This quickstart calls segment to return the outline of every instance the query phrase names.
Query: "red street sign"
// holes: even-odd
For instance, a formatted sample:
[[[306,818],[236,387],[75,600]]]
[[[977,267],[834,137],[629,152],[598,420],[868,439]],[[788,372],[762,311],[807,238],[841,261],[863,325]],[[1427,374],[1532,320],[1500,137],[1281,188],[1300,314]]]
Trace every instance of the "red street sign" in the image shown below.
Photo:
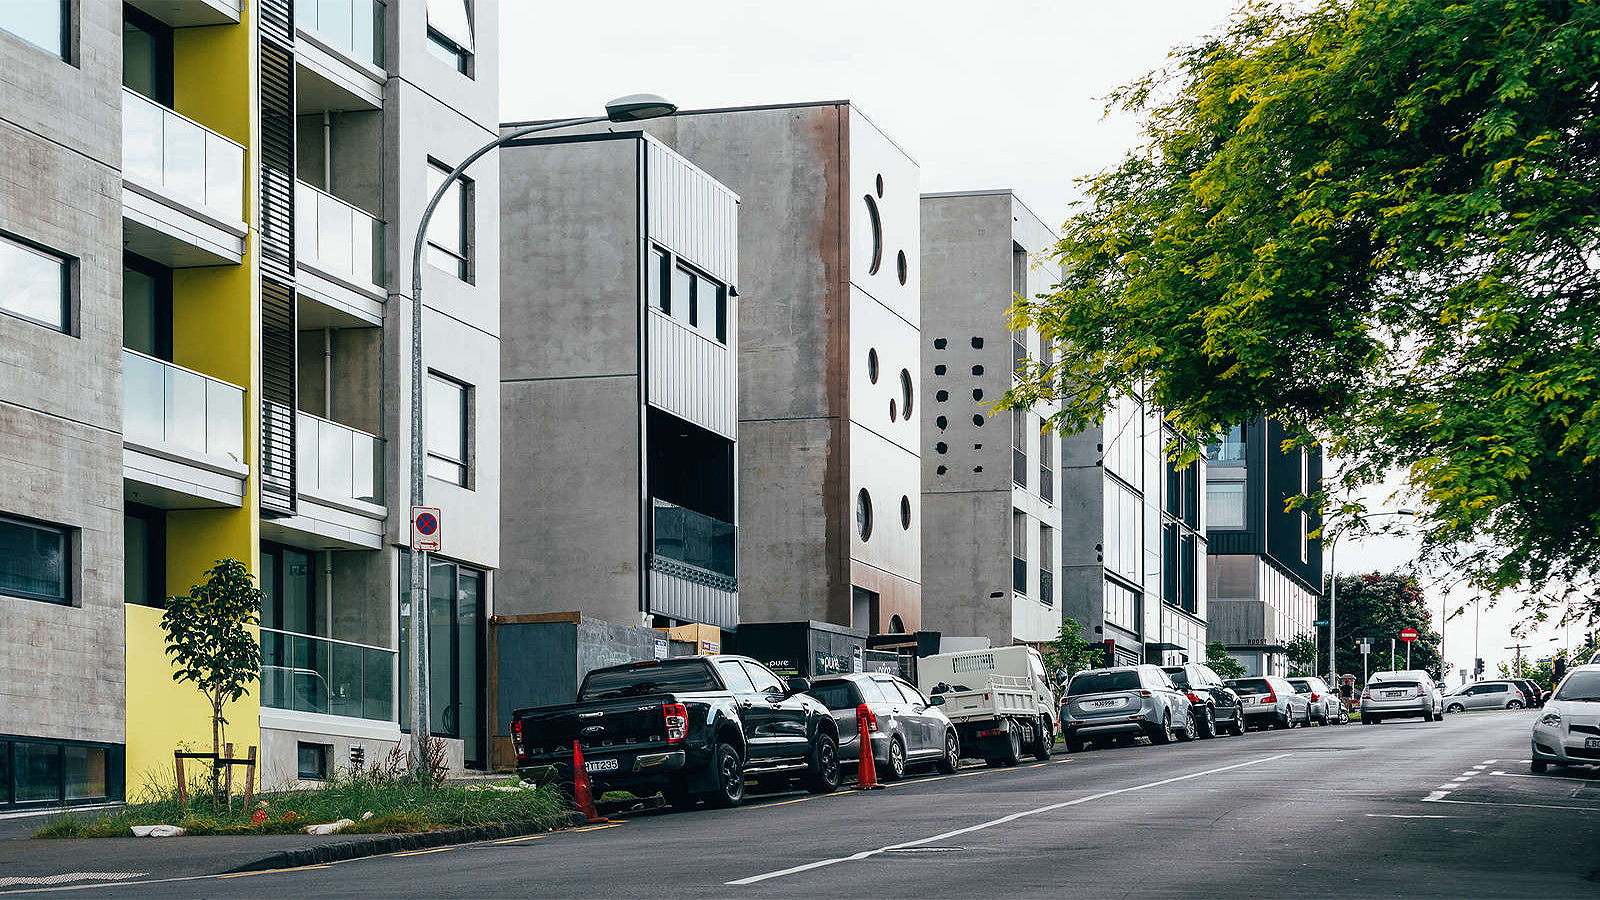
[[[424,551],[437,552],[442,549],[442,534],[440,510],[436,508],[420,507],[412,507],[412,534],[411,547],[413,551]]]
[[[1413,628],[1405,628],[1400,634],[1400,639],[1404,642],[1410,643],[1418,639],[1418,632]]]

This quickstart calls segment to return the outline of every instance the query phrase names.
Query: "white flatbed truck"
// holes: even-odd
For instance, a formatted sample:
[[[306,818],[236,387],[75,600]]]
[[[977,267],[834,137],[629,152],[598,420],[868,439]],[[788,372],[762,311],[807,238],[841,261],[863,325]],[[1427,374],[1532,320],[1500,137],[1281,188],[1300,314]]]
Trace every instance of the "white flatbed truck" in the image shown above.
[[[1034,648],[1022,645],[930,655],[917,660],[918,688],[930,698],[942,698],[941,710],[956,725],[964,756],[984,758],[990,766],[1015,765],[1028,753],[1041,760],[1048,758],[1055,739],[1056,697],[1045,675],[1042,658]]]

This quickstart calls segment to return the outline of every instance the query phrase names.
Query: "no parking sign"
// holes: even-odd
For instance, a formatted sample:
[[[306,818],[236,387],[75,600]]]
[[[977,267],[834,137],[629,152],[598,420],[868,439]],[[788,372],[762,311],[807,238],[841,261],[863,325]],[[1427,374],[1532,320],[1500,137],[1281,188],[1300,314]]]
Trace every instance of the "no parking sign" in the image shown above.
[[[411,511],[412,530],[411,547],[413,551],[439,552],[442,547],[442,524],[439,508],[421,507],[413,507]]]

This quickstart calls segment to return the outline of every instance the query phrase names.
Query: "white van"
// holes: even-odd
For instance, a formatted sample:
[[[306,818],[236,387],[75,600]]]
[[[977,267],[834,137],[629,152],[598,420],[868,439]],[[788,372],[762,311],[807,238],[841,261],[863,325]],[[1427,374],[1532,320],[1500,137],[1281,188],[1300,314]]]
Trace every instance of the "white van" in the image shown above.
[[[1027,752],[1041,760],[1048,759],[1055,740],[1056,699],[1047,678],[1039,652],[1030,646],[1015,646],[937,654],[917,660],[918,687],[957,727],[964,755],[982,757],[991,765],[1016,765]]]

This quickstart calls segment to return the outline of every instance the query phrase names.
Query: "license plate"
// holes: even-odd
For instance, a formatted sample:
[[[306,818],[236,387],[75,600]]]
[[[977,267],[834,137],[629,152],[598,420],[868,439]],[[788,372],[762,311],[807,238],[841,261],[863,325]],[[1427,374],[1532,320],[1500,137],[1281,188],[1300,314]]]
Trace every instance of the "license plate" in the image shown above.
[[[1113,707],[1121,704],[1122,701],[1110,699],[1092,701],[1086,705],[1090,708],[1100,709]]]
[[[619,770],[619,760],[613,758],[608,759],[594,759],[585,761],[585,770],[590,773],[607,772],[614,772]]]
[[[1585,748],[1590,749],[1600,749],[1600,737],[1589,737],[1585,739]]]
[[[1398,699],[1407,696],[1407,691],[1387,691],[1382,693],[1384,697],[1390,699]]]

